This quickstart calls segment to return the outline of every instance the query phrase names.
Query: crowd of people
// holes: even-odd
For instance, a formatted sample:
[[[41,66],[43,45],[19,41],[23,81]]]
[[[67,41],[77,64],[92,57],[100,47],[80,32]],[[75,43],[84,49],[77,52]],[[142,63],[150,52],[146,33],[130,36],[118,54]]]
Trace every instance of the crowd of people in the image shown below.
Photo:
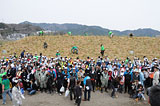
[[[42,53],[33,55],[29,53],[24,50],[19,57],[16,53],[5,58],[5,57],[1,58],[0,63],[0,98],[3,99],[3,104],[6,104],[6,94],[8,94],[13,102],[14,106],[22,105],[22,97],[24,100],[24,92],[27,91],[29,95],[33,95],[40,91],[42,93],[46,93],[51,94],[58,93],[59,95],[63,95],[68,91],[71,100],[75,99],[75,105],[80,106],[81,100],[86,101],[90,101],[91,97],[91,93],[98,92],[104,93],[104,92],[108,93],[108,90],[112,90],[111,97],[113,98],[117,98],[119,93],[128,93],[130,97],[137,101],[142,99],[146,100],[145,96],[144,96],[146,89],[154,85],[159,85],[159,78],[160,74],[159,71],[160,61],[156,58],[149,60],[144,56],[143,61],[136,57],[132,61],[128,56],[124,61],[117,58],[110,60],[108,56],[99,57],[95,60],[92,58],[88,57],[84,60],[78,58],[74,59],[67,57],[61,57],[59,52],[55,55],[57,56],[49,58],[43,55]],[[102,48],[103,52],[104,50],[103,46]]]

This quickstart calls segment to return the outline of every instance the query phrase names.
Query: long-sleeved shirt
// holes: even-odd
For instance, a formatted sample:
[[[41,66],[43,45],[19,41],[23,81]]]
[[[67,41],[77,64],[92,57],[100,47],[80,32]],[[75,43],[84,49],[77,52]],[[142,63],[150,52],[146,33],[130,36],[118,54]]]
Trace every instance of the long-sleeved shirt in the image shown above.
[[[2,77],[7,74],[7,72],[3,72],[5,73],[0,74],[0,84],[2,84]]]
[[[91,78],[88,76],[87,75],[84,79],[83,83],[85,84],[83,85],[86,85],[86,81]]]

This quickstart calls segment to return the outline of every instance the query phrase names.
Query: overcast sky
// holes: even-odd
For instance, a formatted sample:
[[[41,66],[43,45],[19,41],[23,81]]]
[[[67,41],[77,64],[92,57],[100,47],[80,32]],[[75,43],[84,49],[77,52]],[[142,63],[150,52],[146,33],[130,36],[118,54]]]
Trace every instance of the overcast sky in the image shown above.
[[[134,29],[143,28],[151,28],[155,29],[160,30],[160,0],[0,0],[0,22],[11,23],[19,23],[25,21],[35,22],[37,23],[41,22],[52,23],[76,23],[88,25],[95,25],[100,26],[106,28],[118,30]]]

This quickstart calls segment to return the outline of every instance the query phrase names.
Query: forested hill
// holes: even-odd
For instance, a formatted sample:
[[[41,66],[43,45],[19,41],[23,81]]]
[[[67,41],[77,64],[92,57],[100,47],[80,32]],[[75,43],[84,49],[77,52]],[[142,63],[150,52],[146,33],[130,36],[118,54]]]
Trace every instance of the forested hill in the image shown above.
[[[48,23],[33,23],[26,21],[19,24],[30,24],[36,26],[38,26],[45,30],[49,30],[58,32],[62,32],[66,33],[70,31],[74,35],[85,35],[83,34],[92,35],[108,35],[108,31],[109,33],[110,29],[103,28],[99,26],[90,26],[78,24],[72,24],[68,23],[64,24]],[[132,33],[136,36],[151,36],[149,37],[160,35],[160,31],[149,28],[142,28],[144,29],[130,30],[121,31],[115,30],[110,30],[116,35],[120,35],[118,36],[127,35],[131,33]]]

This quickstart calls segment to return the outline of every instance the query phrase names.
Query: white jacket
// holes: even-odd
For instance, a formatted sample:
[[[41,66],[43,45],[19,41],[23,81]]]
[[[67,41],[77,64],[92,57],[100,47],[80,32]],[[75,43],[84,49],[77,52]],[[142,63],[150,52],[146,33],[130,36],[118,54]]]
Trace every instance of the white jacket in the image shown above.
[[[154,73],[153,82],[153,86],[156,85],[160,84],[159,83],[159,71],[157,71]]]
[[[12,99],[13,102],[13,106],[17,106],[22,105],[22,98],[25,99],[25,98],[21,92],[20,89],[15,86],[14,86],[12,90],[13,101]]]

